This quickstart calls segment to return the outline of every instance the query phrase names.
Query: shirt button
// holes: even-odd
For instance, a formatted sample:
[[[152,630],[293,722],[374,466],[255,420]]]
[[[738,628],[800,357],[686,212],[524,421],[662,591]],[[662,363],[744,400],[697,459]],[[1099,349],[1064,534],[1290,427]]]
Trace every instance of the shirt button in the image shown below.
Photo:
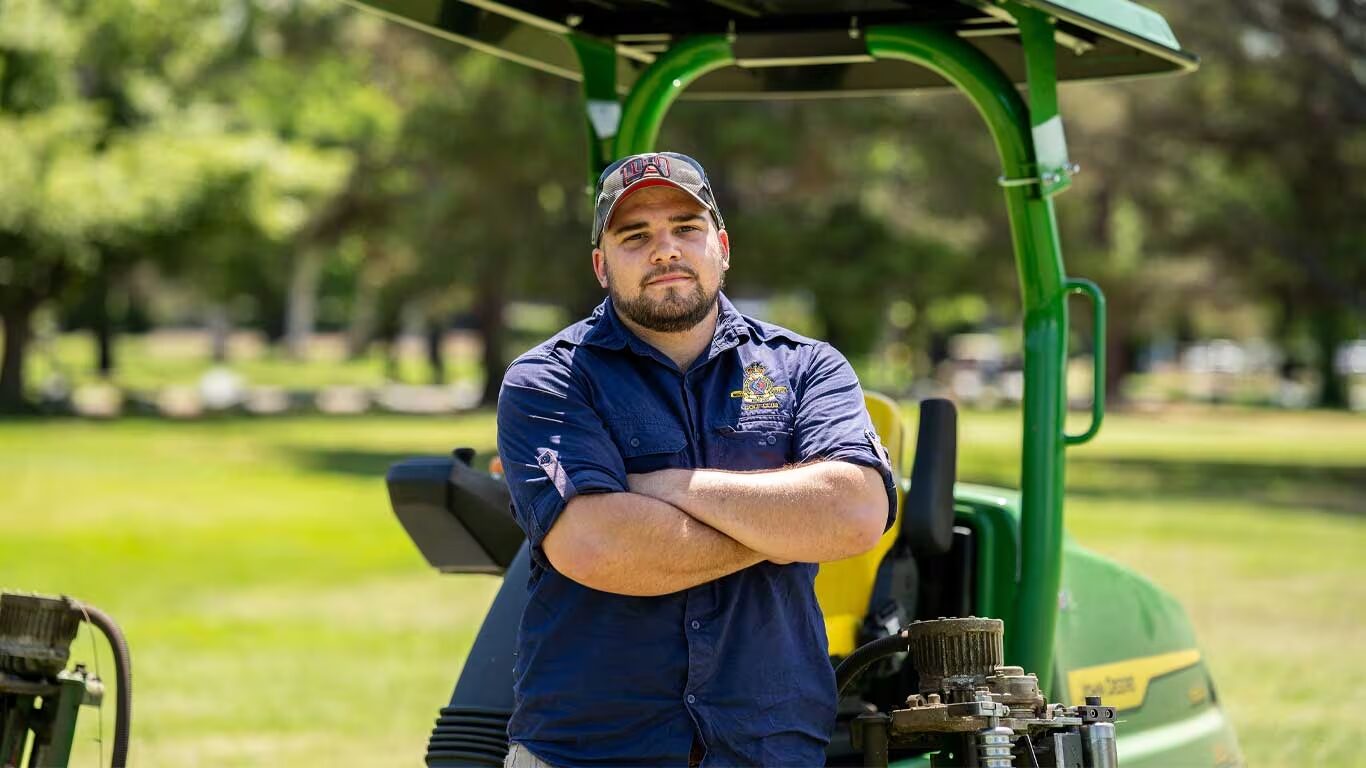
[[[696,703],[696,699],[695,695],[688,694],[686,698],[687,703],[692,704]]]
[[[632,437],[629,442],[632,447],[639,447],[640,443],[639,438]]]
[[[692,629],[696,630],[700,629],[700,621],[693,620],[690,625]]]
[[[767,443],[771,445],[776,444],[778,438],[774,435],[770,435],[767,439]]]

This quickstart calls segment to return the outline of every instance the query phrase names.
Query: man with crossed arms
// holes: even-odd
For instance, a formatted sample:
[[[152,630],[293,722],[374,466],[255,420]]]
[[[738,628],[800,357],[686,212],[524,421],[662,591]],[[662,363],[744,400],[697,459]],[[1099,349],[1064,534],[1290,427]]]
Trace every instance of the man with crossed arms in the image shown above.
[[[731,247],[706,174],[696,160],[671,152],[626,157],[605,170],[598,184],[591,264],[608,297],[587,319],[572,325],[515,361],[507,370],[498,405],[499,450],[518,521],[531,543],[530,596],[520,627],[508,766],[821,766],[835,719],[836,696],[823,619],[812,587],[819,564],[867,552],[893,523],[896,501],[890,465],[866,412],[861,389],[848,362],[831,346],[741,314],[721,293]]]

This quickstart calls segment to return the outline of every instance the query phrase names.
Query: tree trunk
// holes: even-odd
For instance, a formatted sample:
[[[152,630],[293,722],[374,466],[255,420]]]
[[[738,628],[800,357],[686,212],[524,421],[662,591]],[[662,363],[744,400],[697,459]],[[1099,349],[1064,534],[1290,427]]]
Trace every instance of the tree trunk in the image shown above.
[[[17,301],[5,303],[0,309],[0,313],[3,317],[3,357],[0,361],[0,413],[16,413],[26,410],[24,368],[27,347],[31,330],[31,322],[34,305],[28,302]]]
[[[475,304],[474,311],[478,332],[482,346],[481,363],[485,376],[480,405],[491,405],[496,403],[507,362],[504,357],[505,335],[503,321],[505,302],[501,285],[487,285]]]
[[[347,354],[349,359],[354,360],[364,356],[375,334],[378,322],[379,304],[379,291],[375,283],[362,274],[358,276],[353,297],[350,321],[347,332]]]
[[[1346,338],[1344,313],[1335,307],[1328,306],[1315,311],[1311,316],[1312,333],[1317,350],[1318,366],[1321,383],[1319,405],[1324,408],[1345,409],[1348,405],[1348,395],[1345,377],[1336,368],[1336,352]]]
[[[384,357],[384,374],[386,383],[399,383],[401,376],[401,355],[402,323],[399,306],[395,302],[382,300],[378,302],[377,321],[377,337],[382,340]]]
[[[401,340],[399,334],[395,332],[384,336],[384,374],[386,382],[398,382],[401,376],[400,359],[400,348]]]
[[[1122,394],[1124,381],[1135,369],[1140,346],[1137,340],[1127,334],[1116,333],[1112,330],[1106,340],[1105,398],[1107,406],[1122,406],[1124,402]]]
[[[1124,381],[1136,369],[1144,331],[1138,324],[1122,323],[1109,323],[1104,340],[1097,338],[1092,315],[1094,308],[1089,300],[1077,295],[1069,301],[1069,321],[1073,330],[1072,338],[1081,338],[1077,348],[1069,350],[1069,357],[1086,352],[1088,345],[1093,355],[1102,342],[1105,346],[1104,395],[1108,406],[1122,407]],[[1146,298],[1142,289],[1135,285],[1132,275],[1118,273],[1105,282],[1109,284],[1105,289],[1109,317],[1138,318],[1144,310]]]
[[[446,381],[446,370],[443,345],[445,330],[445,318],[429,319],[426,330],[426,349],[431,375],[431,384],[436,385],[444,385]]]
[[[845,326],[837,315],[826,302],[834,302],[839,300],[818,294],[815,298],[813,310],[823,327],[822,339],[836,349],[849,356],[847,351],[849,339]]]
[[[231,321],[225,307],[216,303],[209,308],[207,321],[211,347],[211,357],[214,363],[223,364],[227,362],[229,350],[228,350],[231,331]]]
[[[114,345],[113,331],[106,311],[100,310],[97,320],[96,337],[99,376],[106,381],[110,379],[115,368]]]
[[[285,344],[288,356],[295,360],[302,360],[306,357],[308,344],[315,326],[317,297],[322,265],[322,253],[316,248],[304,248],[295,258],[287,299],[285,327]]]
[[[109,257],[101,252],[99,264],[92,287],[93,292],[94,328],[97,357],[97,368],[100,378],[107,381],[112,375],[115,365],[113,346],[113,331],[109,310],[110,272]]]

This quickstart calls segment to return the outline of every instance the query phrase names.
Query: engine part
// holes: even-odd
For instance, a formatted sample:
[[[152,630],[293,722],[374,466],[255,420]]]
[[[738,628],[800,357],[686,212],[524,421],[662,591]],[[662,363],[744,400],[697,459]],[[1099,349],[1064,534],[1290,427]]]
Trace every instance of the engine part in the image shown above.
[[[73,609],[103,633],[113,652],[117,690],[114,740],[111,752],[111,768],[122,768],[126,767],[130,736],[132,705],[132,683],[131,654],[123,633],[112,617],[94,606],[73,601]]]
[[[27,750],[29,766],[67,766],[79,707],[102,705],[104,684],[79,663],[71,670],[64,669],[70,657],[70,646],[83,619],[102,632],[113,650],[117,685],[115,731],[110,765],[121,768],[127,764],[131,717],[131,654],[118,624],[105,612],[67,597],[54,597],[6,591],[0,594],[0,766],[19,766]]]
[[[860,647],[842,661],[836,670],[837,693],[843,694],[848,685],[861,673],[877,661],[908,651],[910,642],[908,631],[904,630],[897,634],[877,639]]]
[[[932,753],[933,768],[1010,768],[1017,765],[1075,768],[1114,768],[1118,765],[1115,744],[1114,711],[1092,696],[1082,705],[1070,707],[1047,702],[1034,675],[1020,667],[1002,665],[1003,623],[996,619],[972,617],[913,622],[903,633],[920,680],[919,692],[907,696],[905,708],[860,716],[851,725],[854,746],[864,750],[864,766],[886,766],[890,750],[914,749]],[[893,651],[892,637],[858,648],[848,661],[861,662],[849,674],[836,678],[846,682],[874,658]]]
[[[80,614],[74,614],[67,600],[26,593],[5,593],[0,599],[0,671],[22,677],[42,677],[56,674],[65,667],[69,658],[69,647],[77,632],[80,621]]]
[[[1094,768],[1118,768],[1117,744],[1114,724],[1109,722],[1097,722],[1089,725],[1087,729],[1087,746],[1092,758]]]
[[[1003,623],[1000,619],[968,617],[914,622],[908,627],[912,662],[920,677],[920,693],[925,694],[944,691],[971,691],[984,684],[985,678],[1003,663]]]
[[[1009,728],[1003,727],[985,729],[976,735],[978,750],[978,763],[983,768],[1011,768],[1013,761],[1012,749],[1016,734]]]

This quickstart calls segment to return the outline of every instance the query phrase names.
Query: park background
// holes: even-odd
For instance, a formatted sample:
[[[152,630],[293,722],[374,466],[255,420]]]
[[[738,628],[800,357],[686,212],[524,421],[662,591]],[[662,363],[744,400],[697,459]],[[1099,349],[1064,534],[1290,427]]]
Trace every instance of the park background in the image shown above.
[[[415,765],[497,582],[429,572],[389,512],[381,477],[393,460],[466,446],[493,451],[491,405],[505,363],[601,300],[588,263],[584,125],[576,86],[400,27],[330,0],[7,0],[0,7],[0,587],[74,595],[121,620],[135,654],[134,759],[142,765]],[[1366,526],[1366,13],[1361,2],[1252,0],[1213,6],[1152,2],[1204,64],[1195,75],[1061,88],[1071,154],[1084,170],[1057,204],[1067,272],[1096,280],[1109,296],[1108,421],[1096,441],[1068,453],[1067,524],[1078,541],[1149,576],[1185,604],[1252,766],[1366,764],[1366,663]],[[1020,367],[1019,299],[994,151],[976,113],[957,95],[926,93],[887,99],[752,104],[679,102],[658,143],[700,158],[711,175],[736,248],[727,293],[761,316],[830,340],[854,361],[866,386],[902,399],[912,426],[917,398],[948,394],[962,407],[960,479],[1018,485]],[[1092,340],[1085,310],[1074,306],[1072,397],[1084,422]],[[84,710],[74,765],[95,760],[98,719]],[[113,666],[81,633],[72,654]]]

